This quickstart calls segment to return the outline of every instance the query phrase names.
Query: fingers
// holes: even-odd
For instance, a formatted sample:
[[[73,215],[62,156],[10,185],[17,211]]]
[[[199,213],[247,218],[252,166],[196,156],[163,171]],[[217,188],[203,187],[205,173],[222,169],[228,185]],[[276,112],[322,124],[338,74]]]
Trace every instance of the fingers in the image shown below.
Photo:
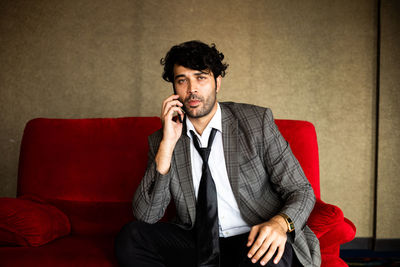
[[[184,105],[178,100],[174,100],[166,103],[165,104],[164,108],[162,112],[163,112],[163,116],[164,115],[168,112],[171,107],[181,107]]]
[[[284,244],[280,246],[279,247],[278,252],[276,257],[275,257],[274,262],[275,264],[279,264],[278,263],[282,257],[284,253],[285,249],[285,244]]]
[[[162,122],[163,128],[163,140],[164,144],[168,144],[169,151],[172,151],[176,143],[180,137],[182,133],[183,125],[179,120],[174,120],[173,117],[176,112],[180,118],[183,119],[184,113],[181,107],[184,105],[178,100],[179,96],[177,95],[171,95],[163,101],[162,106],[161,115],[160,117]]]
[[[174,112],[178,113],[181,119],[184,117],[184,113],[181,108],[184,105],[178,100],[179,96],[177,95],[171,95],[171,96],[164,100],[162,106],[161,117],[163,121],[168,120],[166,119],[172,120],[172,118],[174,114]]]
[[[270,243],[268,246],[266,245],[262,247],[262,251],[261,249],[258,253],[257,251],[257,256],[261,257],[260,258],[265,254],[264,258],[260,261],[260,264],[263,265],[267,264],[271,258],[272,258],[276,251],[277,247],[276,243]],[[266,254],[264,253],[267,252]]]
[[[253,243],[258,232],[258,228],[259,228],[258,226],[254,226],[254,228],[253,226],[249,234],[247,246],[250,247]]]
[[[276,254],[274,259],[274,263],[277,264],[280,260],[283,255],[286,242],[287,238],[286,233],[281,233],[278,231],[274,231],[273,227],[265,226],[265,225],[261,227],[258,225],[252,228],[248,238],[247,246],[252,246],[248,254],[248,256],[254,264],[261,259],[260,264],[263,266],[267,264],[272,258]]]
[[[249,254],[254,255],[251,259],[252,262],[255,263],[268,251],[270,252],[271,250],[270,246],[272,241],[268,238],[269,239],[261,238],[259,236],[255,242],[252,248],[255,251],[250,251]],[[264,265],[263,262],[260,262],[260,264]]]
[[[283,255],[285,246],[285,243],[281,243],[277,240],[272,240],[272,238],[266,238],[255,254],[252,258],[251,260],[254,264],[255,263],[260,259],[260,264],[263,266],[267,264],[272,258],[275,254],[276,253],[277,253],[276,257],[274,259],[274,263],[277,264],[280,260]]]
[[[257,253],[264,243],[265,238],[266,240],[267,234],[268,234],[266,230],[259,230],[259,227],[255,226],[257,227],[253,227],[251,232],[252,234],[253,230],[257,232],[258,236],[254,243],[253,244],[248,254],[248,257],[251,258],[253,257],[252,262],[254,263],[258,261],[258,259],[264,254],[259,255],[259,253]],[[254,254],[254,258],[253,256]]]
[[[179,96],[174,94],[172,95],[171,95],[163,101],[162,109],[164,109],[166,104],[167,103],[171,101],[179,99]]]
[[[163,101],[162,106],[162,110],[161,114],[162,116],[167,114],[170,107],[177,106],[181,107],[184,105],[178,100],[179,98],[179,96],[177,95],[171,95]]]
[[[183,119],[184,114],[181,108],[177,106],[172,106],[170,107],[169,108],[164,115],[165,118],[169,118],[172,119],[174,114],[174,112],[178,113],[180,116],[181,114]]]

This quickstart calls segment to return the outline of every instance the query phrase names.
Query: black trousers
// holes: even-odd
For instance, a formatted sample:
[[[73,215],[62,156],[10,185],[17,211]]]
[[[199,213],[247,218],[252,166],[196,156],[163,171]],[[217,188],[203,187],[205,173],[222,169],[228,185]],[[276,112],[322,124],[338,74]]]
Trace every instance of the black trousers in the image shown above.
[[[187,267],[196,266],[196,258],[195,237],[194,232],[183,229],[176,225],[169,223],[160,222],[155,224],[148,224],[143,222],[135,221],[124,226],[115,239],[115,254],[120,266],[145,267]],[[246,246],[248,233],[226,238],[220,238],[220,252],[221,267],[260,267],[259,262],[253,264],[247,256],[247,252],[251,249]],[[291,245],[287,242],[285,248],[285,252],[277,266],[273,262],[274,257],[265,266],[283,267],[294,266],[299,266]]]

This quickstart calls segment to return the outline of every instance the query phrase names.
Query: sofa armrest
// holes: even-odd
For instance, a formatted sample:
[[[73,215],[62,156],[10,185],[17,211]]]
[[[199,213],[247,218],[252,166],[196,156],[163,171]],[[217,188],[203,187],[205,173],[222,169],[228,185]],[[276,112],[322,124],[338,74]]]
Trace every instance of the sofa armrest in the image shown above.
[[[0,198],[0,245],[4,245],[13,246],[17,245],[22,246],[39,246],[47,243],[59,237],[69,234],[71,230],[69,219],[65,214],[55,207],[43,201],[36,197],[27,197],[13,198]]]
[[[307,224],[316,235],[318,239],[319,238],[331,230],[336,228],[339,225],[344,223],[344,216],[342,210],[338,207],[334,205],[328,204],[319,199],[317,199],[313,210],[308,220]]]

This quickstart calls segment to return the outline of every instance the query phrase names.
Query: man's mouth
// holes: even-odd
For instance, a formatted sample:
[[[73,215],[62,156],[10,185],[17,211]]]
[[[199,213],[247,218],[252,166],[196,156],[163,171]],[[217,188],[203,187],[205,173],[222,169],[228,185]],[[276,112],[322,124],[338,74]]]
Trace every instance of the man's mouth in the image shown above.
[[[194,107],[198,106],[201,102],[201,99],[198,97],[194,95],[192,95],[187,99],[186,103],[187,102],[190,107]]]
[[[194,107],[200,104],[201,101],[196,99],[192,99],[188,101],[189,106]]]

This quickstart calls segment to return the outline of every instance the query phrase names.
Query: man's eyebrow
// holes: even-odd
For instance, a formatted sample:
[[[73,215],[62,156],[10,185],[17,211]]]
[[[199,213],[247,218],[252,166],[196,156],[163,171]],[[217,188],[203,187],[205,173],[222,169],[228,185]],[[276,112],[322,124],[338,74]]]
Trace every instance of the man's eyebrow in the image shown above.
[[[210,72],[200,71],[193,74],[193,75],[197,76],[202,75],[210,75],[210,73],[208,73]],[[174,78],[174,80],[175,80],[182,77],[186,77],[187,76],[183,74],[179,74],[180,75],[176,75]]]
[[[174,79],[175,80],[181,77],[187,77],[183,74],[178,74],[180,75],[176,75]]]
[[[194,75],[198,76],[201,75],[205,75],[203,74],[208,75],[211,73],[203,71],[198,71],[200,72],[194,73]]]

